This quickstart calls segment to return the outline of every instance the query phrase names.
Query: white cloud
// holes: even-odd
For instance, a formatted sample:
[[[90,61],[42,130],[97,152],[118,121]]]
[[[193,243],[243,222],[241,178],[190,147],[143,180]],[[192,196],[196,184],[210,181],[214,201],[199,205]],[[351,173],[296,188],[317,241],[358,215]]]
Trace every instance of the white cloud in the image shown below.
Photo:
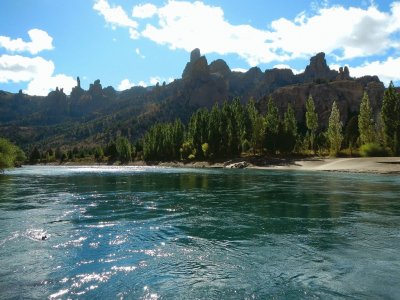
[[[132,87],[136,86],[137,85],[129,81],[129,79],[123,79],[120,83],[117,88],[117,90],[121,91],[129,89]]]
[[[47,77],[38,77],[34,79],[28,83],[28,88],[24,92],[30,95],[39,95],[44,96],[48,94],[51,90],[55,90],[56,87],[63,89],[65,94],[70,94],[72,89],[72,88],[76,86],[76,80],[69,76],[62,74],[58,74],[53,76]]]
[[[32,29],[27,32],[31,40],[30,42],[26,42],[21,39],[22,38],[12,39],[6,36],[0,36],[0,47],[4,48],[8,51],[15,52],[28,52],[32,54],[36,54],[44,50],[49,50],[53,49],[52,43],[53,39],[47,32],[39,29]]]
[[[102,15],[107,23],[110,24],[113,29],[117,27],[125,27],[129,28],[130,37],[133,39],[140,37],[137,31],[138,23],[128,17],[128,16],[121,6],[116,6],[112,7],[107,0],[96,0],[95,4],[93,5],[93,9],[97,11],[101,15]]]
[[[169,1],[166,5],[157,9],[158,23],[158,27],[148,23],[142,35],[159,44],[166,45],[173,49],[183,49],[189,52],[198,46],[204,54],[213,52],[223,55],[231,53],[235,53],[246,60],[252,66],[264,61],[275,60],[279,58],[270,48],[265,41],[269,38],[269,33],[255,28],[248,25],[232,25],[225,20],[223,10],[219,7],[212,7],[198,1],[192,3],[184,1]]]
[[[350,73],[351,76],[360,77],[366,75],[377,75],[380,80],[384,82],[387,87],[390,81],[399,81],[400,77],[399,73],[400,67],[400,57],[395,58],[389,57],[384,61],[376,61],[364,64],[364,65],[356,67],[349,67]]]
[[[138,18],[142,18],[142,19],[146,18],[150,18],[156,14],[157,12],[157,8],[155,5],[151,4],[145,4],[141,5],[135,5],[132,11],[132,16]]]
[[[145,57],[141,52],[139,48],[136,48],[135,51],[138,56],[143,59],[145,59]]]
[[[130,82],[130,80],[128,79],[123,79],[120,83],[117,88],[117,90],[121,91],[129,89],[132,87],[139,86],[145,87],[152,86],[156,85],[158,82],[161,86],[163,82],[169,83],[175,80],[173,79],[175,78],[168,77],[170,78],[166,78],[158,76],[154,76],[149,78],[148,82],[142,81],[144,80],[137,82],[139,83]]]
[[[137,83],[138,86],[146,87],[149,85],[144,81],[139,81],[138,85]]]
[[[399,47],[400,43],[392,36],[400,31],[400,2],[394,2],[389,12],[382,12],[373,4],[366,8],[335,6],[329,6],[328,1],[323,1],[322,5],[316,6],[312,15],[307,15],[304,11],[292,20],[284,18],[272,21],[268,29],[260,29],[247,25],[234,25],[225,20],[224,13],[220,7],[206,5],[202,1],[191,2],[170,0],[163,6],[156,8],[149,4],[145,4],[139,7],[152,6],[151,15],[155,14],[158,18],[158,25],[147,23],[141,35],[161,45],[166,45],[171,49],[184,49],[188,52],[197,47],[204,53],[231,54],[236,54],[248,62],[251,67],[261,63],[282,62],[297,58],[304,58],[322,51],[339,59],[349,59],[357,57],[367,57],[372,55],[385,53],[389,49]]]
[[[305,70],[299,70],[292,68],[288,65],[284,64],[276,64],[278,65],[274,65],[273,68],[282,69],[288,69],[292,70],[293,74],[298,74],[303,72]]]
[[[303,15],[298,17],[293,21],[282,18],[271,23],[272,30],[273,49],[284,51],[291,54],[293,58],[311,55],[320,51],[331,53],[338,51],[343,52],[342,56],[336,58],[343,59],[350,59],[356,57],[363,57],[381,53],[390,48],[395,46],[396,42],[391,39],[391,35],[400,30],[399,22],[397,21],[400,16],[400,9],[398,9],[399,4],[394,4],[390,13],[381,12],[375,6],[371,6],[366,9],[352,7],[346,8],[339,6],[320,9],[317,15],[310,17]]]
[[[242,68],[233,68],[232,71],[234,72],[238,72],[245,73],[249,70]]]
[[[36,77],[49,77],[53,73],[55,68],[53,62],[46,60],[41,57],[37,57],[31,58],[18,55],[0,55],[0,82],[4,83],[13,82],[23,82],[32,80]]]
[[[149,81],[150,85],[156,85],[158,82],[160,85],[164,83],[162,82],[166,82],[167,84],[172,82],[173,80],[174,82],[174,79],[170,77],[171,78],[166,78],[158,76],[153,76],[155,77],[150,77]]]
[[[41,57],[37,57],[31,58],[18,55],[0,55],[0,83],[19,82],[28,82],[28,88],[24,92],[31,95],[37,95],[44,96],[48,94],[50,90],[54,90],[56,87],[63,88],[65,93],[70,94],[72,87],[76,85],[76,81],[72,77],[61,74],[54,75],[55,66],[51,60],[46,60]]]

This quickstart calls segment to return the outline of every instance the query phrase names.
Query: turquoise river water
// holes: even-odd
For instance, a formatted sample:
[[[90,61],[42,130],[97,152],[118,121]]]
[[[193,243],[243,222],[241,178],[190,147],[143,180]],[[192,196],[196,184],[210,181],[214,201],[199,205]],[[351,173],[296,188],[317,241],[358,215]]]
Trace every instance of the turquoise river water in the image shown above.
[[[400,299],[400,176],[383,175],[254,170],[185,169],[141,167],[62,167],[31,166],[8,171],[0,177],[0,299]]]

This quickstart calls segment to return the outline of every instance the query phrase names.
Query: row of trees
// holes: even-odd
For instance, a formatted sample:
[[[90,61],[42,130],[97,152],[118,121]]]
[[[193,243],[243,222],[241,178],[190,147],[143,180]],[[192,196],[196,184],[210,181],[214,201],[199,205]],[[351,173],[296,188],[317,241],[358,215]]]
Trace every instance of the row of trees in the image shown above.
[[[310,96],[306,102],[305,126],[299,126],[296,120],[295,113],[290,103],[282,117],[277,107],[270,97],[266,113],[263,117],[256,108],[253,100],[246,105],[242,105],[237,98],[231,103],[226,102],[220,107],[216,103],[211,110],[199,109],[191,117],[186,129],[179,119],[172,123],[155,124],[145,135],[143,141],[143,159],[148,160],[209,159],[233,157],[250,150],[253,154],[261,154],[265,153],[274,154],[310,153],[315,154],[317,151],[335,156],[341,151],[344,145],[350,149],[350,153],[359,146],[362,154],[369,155],[388,153],[394,155],[399,154],[400,142],[400,96],[395,90],[392,82],[385,92],[381,112],[375,119],[367,92],[365,92],[360,105],[359,114],[350,118],[345,127],[341,121],[340,112],[336,102],[332,104],[331,112],[326,130],[321,130],[313,98]]]
[[[143,155],[145,160],[208,159],[214,159],[238,156],[243,152],[250,151],[254,154],[267,153],[273,154],[280,153],[287,154],[302,146],[294,110],[290,104],[282,118],[275,103],[270,99],[268,103],[268,109],[266,115],[262,116],[255,107],[254,101],[250,101],[247,105],[243,105],[236,99],[231,103],[225,102],[221,108],[216,103],[211,110],[199,109],[191,117],[186,129],[179,119],[172,123],[155,124],[145,135],[143,141]],[[307,126],[309,130],[306,137],[313,148],[315,137],[318,127],[318,120],[313,101],[311,96],[307,102]]]
[[[68,150],[57,148],[54,151],[51,147],[45,151],[39,151],[37,147],[34,147],[29,154],[29,162],[33,164],[39,163],[65,162],[70,161],[74,162],[79,161],[91,161],[104,162],[107,160],[110,162],[120,161],[122,163],[127,163],[131,161],[135,158],[137,145],[131,144],[127,138],[119,136],[116,140],[113,140],[105,146],[85,147],[78,148],[78,147]]]

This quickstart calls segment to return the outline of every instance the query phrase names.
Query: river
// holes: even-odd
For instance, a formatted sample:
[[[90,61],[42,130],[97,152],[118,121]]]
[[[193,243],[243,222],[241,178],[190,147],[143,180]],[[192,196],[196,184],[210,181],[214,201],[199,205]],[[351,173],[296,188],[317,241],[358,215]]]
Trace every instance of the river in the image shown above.
[[[394,299],[400,297],[400,177],[387,175],[259,170],[185,169],[146,167],[105,167],[28,166],[8,171],[0,177],[0,299],[26,298],[31,299],[218,299],[343,299]]]

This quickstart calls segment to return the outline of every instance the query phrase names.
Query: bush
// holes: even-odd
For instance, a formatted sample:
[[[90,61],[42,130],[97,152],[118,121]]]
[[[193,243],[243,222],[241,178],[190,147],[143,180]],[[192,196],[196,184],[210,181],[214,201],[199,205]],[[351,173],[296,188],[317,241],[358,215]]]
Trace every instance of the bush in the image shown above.
[[[378,157],[387,156],[388,154],[386,150],[380,145],[376,143],[367,143],[369,144],[362,145],[360,148],[360,155],[364,157]]]

